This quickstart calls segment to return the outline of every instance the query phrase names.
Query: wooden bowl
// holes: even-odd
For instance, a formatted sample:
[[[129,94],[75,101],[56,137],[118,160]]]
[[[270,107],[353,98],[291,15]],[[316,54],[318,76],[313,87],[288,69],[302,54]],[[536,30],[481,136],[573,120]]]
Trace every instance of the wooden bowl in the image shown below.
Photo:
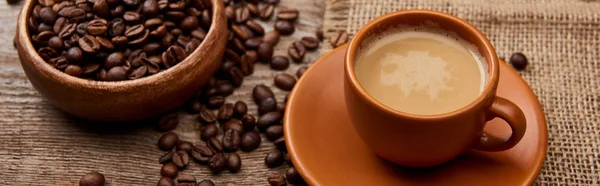
[[[205,39],[197,49],[185,59],[175,66],[154,75],[134,80],[110,82],[87,80],[68,75],[56,69],[43,60],[38,54],[30,41],[30,37],[26,21],[31,13],[35,0],[26,0],[18,18],[16,39],[18,54],[23,68],[32,85],[53,104],[59,108],[69,113],[82,118],[100,121],[126,121],[139,120],[160,114],[177,107],[193,96],[204,86],[212,75],[219,69],[227,38],[227,21],[221,0],[209,0],[212,4],[212,24]]]

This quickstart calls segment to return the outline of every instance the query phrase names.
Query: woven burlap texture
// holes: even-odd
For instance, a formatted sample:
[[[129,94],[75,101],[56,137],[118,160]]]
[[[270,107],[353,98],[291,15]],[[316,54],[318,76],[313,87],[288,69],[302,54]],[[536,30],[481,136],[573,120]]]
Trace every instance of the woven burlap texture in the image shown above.
[[[499,56],[508,59],[513,52],[522,52],[528,56],[530,64],[526,70],[520,73],[534,91],[542,105],[548,123],[548,152],[542,170],[535,185],[600,185],[600,40],[600,1],[594,0],[583,1],[579,0],[453,0],[449,1],[431,0],[329,0],[323,27],[327,37],[336,31],[344,30],[353,35],[363,25],[380,15],[404,9],[428,9],[446,12],[466,20],[474,25],[486,35],[495,47]],[[325,53],[332,47],[326,45]]]

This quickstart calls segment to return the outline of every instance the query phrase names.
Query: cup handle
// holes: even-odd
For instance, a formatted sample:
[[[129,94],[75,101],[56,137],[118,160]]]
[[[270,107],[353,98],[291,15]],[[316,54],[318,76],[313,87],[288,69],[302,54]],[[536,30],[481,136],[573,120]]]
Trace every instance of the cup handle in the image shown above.
[[[526,129],[526,120],[524,115],[521,109],[517,105],[510,101],[504,98],[496,97],[493,103],[488,111],[489,121],[495,117],[501,118],[507,122],[512,130],[512,134],[508,137],[501,138],[486,134],[485,132],[482,132],[481,136],[479,141],[474,148],[478,150],[495,152],[496,151],[501,151],[509,149],[513,147],[521,140],[525,133]]]

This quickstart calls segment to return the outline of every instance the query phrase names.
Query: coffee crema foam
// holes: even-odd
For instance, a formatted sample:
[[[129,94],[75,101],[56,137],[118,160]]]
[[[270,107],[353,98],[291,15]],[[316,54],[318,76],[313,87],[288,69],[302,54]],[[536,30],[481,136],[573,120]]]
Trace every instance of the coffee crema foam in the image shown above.
[[[477,98],[486,85],[487,79],[487,64],[484,58],[478,52],[477,47],[454,34],[440,29],[421,27],[401,27],[390,29],[374,36],[368,36],[359,49],[356,56],[356,70],[359,81],[369,94],[382,103],[396,110],[416,114],[426,115],[447,113],[462,108]]]

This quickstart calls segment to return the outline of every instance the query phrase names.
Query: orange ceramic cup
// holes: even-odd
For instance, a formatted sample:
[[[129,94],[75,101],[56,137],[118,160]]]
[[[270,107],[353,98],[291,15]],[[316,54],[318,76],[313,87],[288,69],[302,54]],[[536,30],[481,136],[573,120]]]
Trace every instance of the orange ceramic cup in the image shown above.
[[[439,12],[426,10],[404,10],[385,15],[373,20],[359,30],[352,40],[346,53],[344,65],[345,77],[345,96],[351,121],[356,131],[369,148],[381,157],[397,164],[412,167],[426,167],[440,164],[450,160],[470,149],[485,151],[501,151],[506,150],[516,145],[524,135],[526,127],[526,121],[523,113],[519,107],[506,99],[496,96],[496,91],[499,79],[499,61],[493,47],[486,37],[477,29],[465,21],[454,16]],[[377,101],[362,88],[356,76],[355,69],[355,59],[357,51],[366,38],[375,36],[386,29],[399,25],[424,25],[425,22],[445,30],[454,32],[477,47],[479,51],[488,63],[488,81],[482,93],[471,103],[464,107],[454,111],[437,115],[416,115],[394,110]],[[486,122],[496,117],[505,120],[513,131],[509,137],[499,137],[488,135],[483,131]]]

